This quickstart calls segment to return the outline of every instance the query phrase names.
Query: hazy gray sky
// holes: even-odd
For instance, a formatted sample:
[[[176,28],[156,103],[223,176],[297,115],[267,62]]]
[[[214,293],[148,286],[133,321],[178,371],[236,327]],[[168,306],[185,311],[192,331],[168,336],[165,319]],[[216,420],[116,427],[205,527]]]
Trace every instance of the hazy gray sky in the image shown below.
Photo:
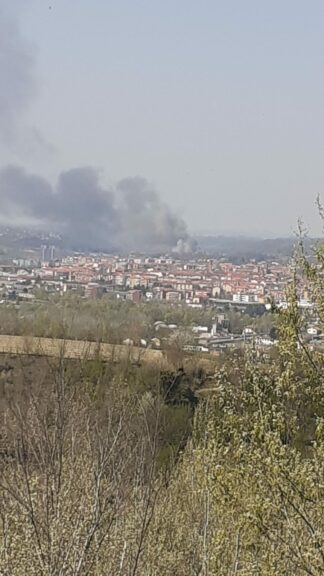
[[[20,30],[9,32],[21,38],[22,50],[17,62],[24,72],[23,85],[16,86],[14,113],[17,125],[10,128],[10,103],[3,104],[3,128],[6,136],[1,143],[1,163],[17,163],[54,181],[60,171],[84,165],[101,168],[107,184],[129,176],[143,176],[151,182],[164,200],[187,221],[191,231],[208,231],[213,233],[288,234],[294,229],[298,216],[302,216],[314,234],[320,230],[314,205],[317,194],[324,194],[324,0],[199,0],[0,0],[0,6],[9,19],[9,11],[17,17]]]

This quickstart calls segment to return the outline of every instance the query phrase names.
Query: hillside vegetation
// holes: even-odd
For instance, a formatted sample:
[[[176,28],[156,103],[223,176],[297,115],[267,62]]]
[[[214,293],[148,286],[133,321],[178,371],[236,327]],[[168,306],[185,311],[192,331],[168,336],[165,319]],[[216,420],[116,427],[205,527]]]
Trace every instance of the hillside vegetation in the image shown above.
[[[19,384],[13,386],[9,367],[3,367],[1,378],[1,415],[3,440],[0,467],[0,573],[10,576],[33,575],[90,576],[119,575],[161,576],[254,575],[320,576],[324,571],[324,357],[303,342],[301,334],[301,319],[296,296],[300,275],[305,276],[317,310],[319,326],[324,324],[324,249],[320,245],[312,262],[308,261],[301,250],[296,261],[296,274],[288,289],[288,309],[277,314],[279,345],[273,361],[265,364],[252,347],[242,358],[242,352],[231,355],[218,371],[210,393],[198,402],[195,391],[199,386],[201,373],[186,374],[180,369],[166,373],[151,365],[136,372],[127,363],[117,366],[99,361],[75,364],[67,363],[64,357],[49,362],[42,378],[35,379],[24,369]]]

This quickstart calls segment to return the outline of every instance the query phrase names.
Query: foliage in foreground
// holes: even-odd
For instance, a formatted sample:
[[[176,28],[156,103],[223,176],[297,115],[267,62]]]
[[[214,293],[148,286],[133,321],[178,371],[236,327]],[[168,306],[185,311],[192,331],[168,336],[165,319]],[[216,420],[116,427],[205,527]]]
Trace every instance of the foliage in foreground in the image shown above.
[[[301,320],[296,297],[299,274],[305,274],[315,302],[320,326],[324,324],[324,251],[319,247],[314,264],[306,261],[302,253],[295,279],[289,288],[289,306],[278,318],[280,339],[277,358],[270,364],[262,365],[252,349],[244,360],[235,357],[218,373],[213,393],[197,407],[192,437],[171,469],[158,466],[159,439],[163,428],[163,405],[160,395],[145,391],[132,394],[126,386],[84,380],[79,387],[67,378],[62,366],[57,367],[50,391],[31,390],[26,398],[6,403],[4,411],[12,448],[1,463],[0,486],[0,504],[2,527],[0,539],[0,572],[9,576],[32,575],[138,575],[148,576],[267,575],[318,576],[324,572],[324,361],[322,352],[310,349],[301,336]]]

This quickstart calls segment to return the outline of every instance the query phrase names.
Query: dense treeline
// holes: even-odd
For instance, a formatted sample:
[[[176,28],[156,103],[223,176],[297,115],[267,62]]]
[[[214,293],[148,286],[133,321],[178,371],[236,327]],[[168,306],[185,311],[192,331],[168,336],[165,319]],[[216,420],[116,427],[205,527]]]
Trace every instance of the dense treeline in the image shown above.
[[[279,344],[276,356],[270,364],[264,364],[252,348],[244,356],[232,356],[218,372],[211,391],[198,405],[192,381],[188,382],[180,371],[175,374],[161,374],[155,370],[133,378],[128,366],[102,366],[100,362],[81,366],[79,371],[69,369],[63,360],[51,365],[51,374],[43,383],[26,381],[18,392],[3,381],[2,416],[8,449],[2,458],[0,468],[0,572],[11,576],[30,575],[133,575],[150,576],[265,575],[318,576],[324,573],[324,359],[322,351],[313,350],[302,340],[302,325],[296,295],[300,274],[305,275],[316,306],[319,324],[324,323],[324,249],[318,247],[316,263],[310,264],[301,252],[296,263],[296,275],[288,289],[288,310],[278,313]],[[184,425],[193,419],[193,428]]]
[[[140,304],[124,301],[108,296],[96,300],[86,299],[72,293],[68,293],[62,297],[58,296],[47,296],[42,292],[40,301],[33,303],[27,303],[21,302],[17,305],[1,305],[0,310],[0,330],[2,334],[30,335],[60,338],[66,338],[108,342],[117,344],[128,338],[137,341],[141,339],[150,339],[154,337],[168,334],[167,329],[157,334],[154,328],[154,322],[160,321],[177,326],[180,331],[186,331],[190,337],[192,325],[202,325],[210,328],[217,311],[210,307],[195,309],[185,305],[173,305],[156,301]],[[234,333],[241,333],[245,327],[252,326],[257,332],[269,333],[274,324],[273,316],[269,313],[253,316],[247,313],[231,309],[225,311],[228,329]]]

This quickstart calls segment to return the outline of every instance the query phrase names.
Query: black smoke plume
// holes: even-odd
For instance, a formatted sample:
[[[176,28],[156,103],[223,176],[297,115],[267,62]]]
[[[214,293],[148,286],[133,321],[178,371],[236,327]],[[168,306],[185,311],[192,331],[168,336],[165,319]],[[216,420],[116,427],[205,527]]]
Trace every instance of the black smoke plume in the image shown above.
[[[0,139],[4,142],[9,142],[15,138],[15,133],[17,128],[17,124],[26,108],[36,92],[36,87],[34,71],[34,58],[33,51],[21,36],[18,24],[17,19],[9,15],[0,5],[0,80],[1,84],[0,95]]]
[[[145,179],[137,177],[122,180],[113,188],[104,187],[100,181],[97,171],[90,167],[82,167],[62,172],[54,186],[45,179],[37,175],[28,173],[20,166],[8,166],[0,170],[0,223],[13,226],[34,228],[59,233],[68,247],[89,250],[137,250],[155,252],[165,252],[173,249],[180,254],[190,251],[191,245],[185,223],[180,219],[161,201],[156,193]],[[19,121],[36,91],[33,54],[20,33],[18,21],[13,8],[11,16],[0,7],[0,142],[5,143],[15,140]],[[14,8],[16,0],[10,0],[10,7]]]
[[[83,167],[70,170],[61,173],[54,187],[45,179],[36,175],[27,173],[23,168],[16,166],[8,166],[0,170],[0,223],[14,226],[33,227],[61,234],[67,246],[77,249],[92,250],[120,250],[125,251],[136,250],[152,252],[164,252],[172,250],[179,253],[187,253],[193,249],[184,221],[175,215],[166,204],[162,202],[157,194],[145,179],[139,177],[123,179],[113,188],[104,187],[100,182],[98,172],[91,167]]]

